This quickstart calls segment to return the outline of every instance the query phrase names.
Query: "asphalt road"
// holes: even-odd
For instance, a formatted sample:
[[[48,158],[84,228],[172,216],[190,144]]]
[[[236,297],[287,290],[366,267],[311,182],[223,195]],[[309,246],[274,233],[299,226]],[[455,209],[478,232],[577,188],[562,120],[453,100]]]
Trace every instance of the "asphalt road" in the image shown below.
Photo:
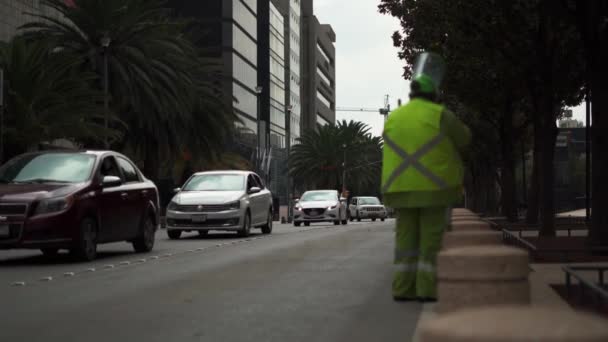
[[[257,234],[245,239],[229,234],[213,234],[205,238],[190,234],[178,241],[167,240],[165,231],[160,231],[154,253],[136,255],[127,243],[101,246],[100,259],[92,263],[75,263],[66,256],[48,260],[35,251],[0,251],[0,341],[164,341],[374,341],[411,340],[422,306],[417,303],[394,303],[390,295],[392,269],[393,221],[382,223],[361,222],[344,226],[316,225],[298,228],[286,225],[275,225],[275,232],[269,237]]]

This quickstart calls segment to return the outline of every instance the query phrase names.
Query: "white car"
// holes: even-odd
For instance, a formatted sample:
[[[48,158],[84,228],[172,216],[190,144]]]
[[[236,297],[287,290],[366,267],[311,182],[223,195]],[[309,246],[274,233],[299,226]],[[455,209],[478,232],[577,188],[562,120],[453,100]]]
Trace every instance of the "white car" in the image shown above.
[[[346,204],[346,200],[340,197],[338,191],[332,190],[318,190],[305,192],[296,205],[295,205],[293,214],[294,220],[294,225],[297,227],[303,223],[305,226],[309,226],[311,222],[332,222],[336,225],[342,224],[345,225],[348,223],[348,216]]]
[[[349,212],[351,221],[357,218],[357,221],[361,221],[363,219],[370,219],[375,222],[377,218],[383,221],[386,219],[388,215],[387,210],[377,197],[354,197],[351,201],[349,208]]]
[[[272,234],[273,213],[272,194],[264,185],[259,176],[253,172],[243,171],[214,171],[196,173],[184,184],[183,188],[176,189],[176,194],[167,207],[166,220],[167,232],[170,239],[179,239],[183,232],[197,231],[201,235],[205,235],[210,231],[234,231],[243,236],[248,236],[252,228],[261,228],[263,234]]]

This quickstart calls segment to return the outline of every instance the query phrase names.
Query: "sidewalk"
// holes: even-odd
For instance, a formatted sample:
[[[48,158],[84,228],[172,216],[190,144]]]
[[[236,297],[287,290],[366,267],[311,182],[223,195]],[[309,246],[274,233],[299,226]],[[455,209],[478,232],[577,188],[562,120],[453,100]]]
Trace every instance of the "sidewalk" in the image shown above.
[[[531,299],[532,305],[547,306],[561,310],[573,310],[568,303],[559,296],[559,294],[550,286],[557,284],[565,284],[564,273],[561,268],[567,264],[531,264],[530,282],[531,292]],[[435,312],[435,303],[425,304],[419,318],[414,336],[412,342],[418,342],[420,327],[428,321],[437,316]]]

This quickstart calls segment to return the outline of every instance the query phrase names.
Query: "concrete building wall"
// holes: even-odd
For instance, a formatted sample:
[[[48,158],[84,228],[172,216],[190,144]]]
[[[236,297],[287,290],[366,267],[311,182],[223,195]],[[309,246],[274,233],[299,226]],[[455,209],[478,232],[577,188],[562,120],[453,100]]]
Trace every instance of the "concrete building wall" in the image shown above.
[[[335,49],[336,35],[330,25],[320,23],[313,13],[313,0],[304,0],[303,5],[303,33],[304,37],[303,48],[303,93],[303,108],[302,121],[303,129],[313,129],[318,124],[335,124],[335,110],[336,106]]]

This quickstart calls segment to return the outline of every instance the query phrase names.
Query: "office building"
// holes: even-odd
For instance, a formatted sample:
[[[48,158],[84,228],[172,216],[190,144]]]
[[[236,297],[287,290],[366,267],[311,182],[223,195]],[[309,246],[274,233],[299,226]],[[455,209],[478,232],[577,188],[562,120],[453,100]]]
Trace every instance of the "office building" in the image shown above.
[[[303,60],[303,99],[302,108],[303,116],[302,121],[304,129],[313,129],[318,125],[335,124],[336,116],[336,106],[335,49],[336,35],[331,26],[326,24],[321,24],[313,12],[313,0],[303,0],[303,7]]]

